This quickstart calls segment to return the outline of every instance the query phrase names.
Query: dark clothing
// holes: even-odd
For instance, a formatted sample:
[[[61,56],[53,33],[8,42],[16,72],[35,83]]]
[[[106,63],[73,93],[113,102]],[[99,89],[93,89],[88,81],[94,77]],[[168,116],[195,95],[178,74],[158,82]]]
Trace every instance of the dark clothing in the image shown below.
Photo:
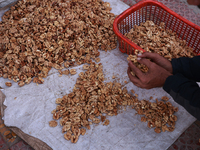
[[[196,56],[192,58],[181,57],[183,58],[173,59],[171,61],[173,69],[173,75],[168,77],[163,87],[164,90],[172,96],[174,100],[185,108],[188,112],[199,120],[200,120],[200,88],[198,84],[195,82],[200,82],[200,56]]]

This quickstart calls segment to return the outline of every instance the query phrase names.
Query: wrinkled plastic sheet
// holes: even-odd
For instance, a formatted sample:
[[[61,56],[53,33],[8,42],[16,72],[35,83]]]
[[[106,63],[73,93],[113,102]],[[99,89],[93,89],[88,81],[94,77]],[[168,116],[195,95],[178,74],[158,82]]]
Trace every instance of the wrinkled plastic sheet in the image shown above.
[[[35,83],[31,83],[22,87],[18,87],[17,83],[13,83],[12,87],[6,87],[5,82],[9,81],[8,79],[0,78],[0,86],[3,88],[2,91],[6,96],[5,104],[7,107],[5,111],[4,123],[8,126],[15,126],[19,128],[24,132],[45,142],[51,147],[56,150],[64,150],[68,149],[79,150],[106,150],[111,149],[120,150],[124,149],[129,150],[149,150],[166,150],[196,119],[187,112],[183,107],[178,104],[161,88],[156,88],[148,90],[138,88],[131,83],[127,75],[127,69],[128,65],[126,59],[128,55],[120,52],[118,48],[114,49],[114,50],[106,52],[100,50],[100,57],[104,73],[106,79],[105,82],[115,81],[119,82],[130,91],[132,88],[137,93],[140,100],[145,99],[149,100],[151,96],[154,98],[150,102],[155,102],[155,99],[161,100],[161,96],[168,96],[170,101],[174,106],[179,108],[179,111],[175,114],[178,118],[174,132],[163,132],[159,134],[155,133],[153,129],[149,129],[146,123],[140,121],[141,116],[135,115],[136,111],[134,109],[128,108],[120,113],[116,116],[107,116],[111,123],[107,126],[103,126],[101,123],[98,125],[92,124],[90,130],[86,130],[86,134],[84,136],[80,136],[78,142],[75,144],[65,140],[62,132],[62,128],[58,122],[58,126],[54,128],[50,127],[48,122],[52,120],[52,116],[51,111],[56,108],[55,100],[71,92],[73,88],[79,73],[84,71],[82,68],[83,65],[77,66],[72,68],[77,69],[77,74],[72,76],[70,75],[62,75],[60,78],[58,71],[52,68],[45,80],[44,84],[36,85]],[[111,3],[112,13],[119,14],[128,8],[129,6],[118,0],[106,0]],[[113,74],[117,78],[112,79]]]

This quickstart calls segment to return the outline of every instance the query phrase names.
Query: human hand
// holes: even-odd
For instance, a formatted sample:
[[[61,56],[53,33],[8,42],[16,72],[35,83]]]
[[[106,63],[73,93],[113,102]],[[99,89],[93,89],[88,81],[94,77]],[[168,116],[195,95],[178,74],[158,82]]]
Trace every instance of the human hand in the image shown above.
[[[170,72],[151,61],[147,59],[143,58],[139,60],[138,61],[138,62],[147,66],[148,68],[148,72],[144,73],[139,69],[130,61],[129,60],[127,73],[132,83],[137,86],[141,88],[149,89],[157,87],[162,87],[164,84],[168,76],[173,75]],[[137,76],[134,76],[131,74],[131,70],[132,72]]]
[[[161,67],[165,69],[171,73],[172,74],[173,72],[172,65],[170,61],[156,53],[155,53],[146,52],[142,54],[138,54],[138,57],[141,58],[147,58],[152,60],[150,61],[152,61]]]

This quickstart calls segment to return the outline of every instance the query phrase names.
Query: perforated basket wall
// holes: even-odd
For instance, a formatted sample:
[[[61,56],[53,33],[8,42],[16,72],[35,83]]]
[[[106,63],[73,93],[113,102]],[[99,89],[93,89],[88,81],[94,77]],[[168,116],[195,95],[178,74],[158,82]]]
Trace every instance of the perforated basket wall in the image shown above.
[[[119,44],[119,48],[121,52],[129,54],[134,54],[134,50],[137,49],[144,51],[143,49],[134,43],[124,36],[125,33],[129,32],[131,28],[135,25],[140,25],[141,22],[145,22],[149,20],[153,21],[155,24],[159,25],[161,21],[165,23],[165,27],[166,29],[170,29],[175,32],[176,32],[179,38],[183,40],[186,40],[187,45],[192,48],[193,48],[195,53],[200,54],[200,27],[191,22],[177,14],[171,10],[161,3],[153,0],[143,0],[136,4],[131,7],[118,16],[116,18],[113,24],[113,29],[118,38]]]

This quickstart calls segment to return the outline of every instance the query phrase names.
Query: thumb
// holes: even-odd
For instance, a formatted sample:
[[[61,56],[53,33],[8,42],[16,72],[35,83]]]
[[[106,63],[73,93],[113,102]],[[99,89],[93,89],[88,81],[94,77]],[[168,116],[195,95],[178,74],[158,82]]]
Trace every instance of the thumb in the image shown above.
[[[141,58],[143,59],[138,59],[138,62],[145,65],[149,68],[149,67],[153,62],[152,63],[149,59]]]

